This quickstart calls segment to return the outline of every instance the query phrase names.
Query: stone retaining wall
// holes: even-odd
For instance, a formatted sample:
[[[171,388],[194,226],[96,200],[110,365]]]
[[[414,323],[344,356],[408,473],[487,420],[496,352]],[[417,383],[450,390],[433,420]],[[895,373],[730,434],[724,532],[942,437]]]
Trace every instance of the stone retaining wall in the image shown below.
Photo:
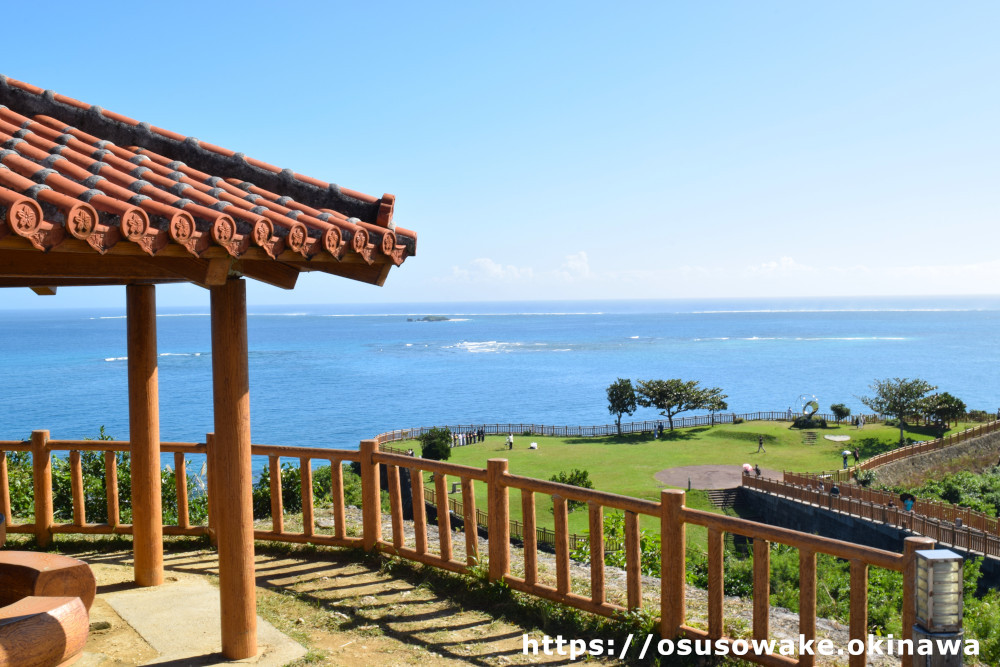
[[[877,484],[891,486],[899,485],[914,477],[942,467],[954,459],[968,457],[982,460],[984,465],[995,465],[1000,459],[1000,432],[995,432],[981,437],[938,450],[901,459],[876,468]]]

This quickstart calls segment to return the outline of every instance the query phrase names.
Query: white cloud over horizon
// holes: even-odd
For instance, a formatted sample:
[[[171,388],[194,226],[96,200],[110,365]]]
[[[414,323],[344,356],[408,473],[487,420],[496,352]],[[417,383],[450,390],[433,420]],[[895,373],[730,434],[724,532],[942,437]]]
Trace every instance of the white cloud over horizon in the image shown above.
[[[639,263],[634,266],[608,268],[593,260],[587,251],[581,250],[549,262],[555,269],[524,265],[504,264],[488,257],[477,258],[461,266],[453,266],[450,273],[435,280],[439,284],[457,287],[463,284],[476,286],[478,298],[509,298],[524,299],[547,298],[698,298],[723,295],[735,297],[826,296],[858,295],[991,294],[1000,292],[1000,260],[985,262],[869,266],[864,264],[806,263],[788,255],[748,265],[672,264],[667,261]]]

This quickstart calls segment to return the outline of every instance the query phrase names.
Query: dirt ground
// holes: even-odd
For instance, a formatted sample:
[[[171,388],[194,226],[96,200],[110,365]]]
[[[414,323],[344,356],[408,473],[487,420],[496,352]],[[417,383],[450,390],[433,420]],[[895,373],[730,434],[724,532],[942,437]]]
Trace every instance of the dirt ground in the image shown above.
[[[687,488],[690,480],[690,488],[708,490],[733,488],[741,485],[743,470],[741,465],[701,465],[678,467],[662,470],[655,474],[655,479],[661,483],[672,487]],[[762,476],[774,479],[781,479],[782,472],[769,469],[762,469]]]
[[[358,559],[358,553],[340,549],[310,548],[300,555],[259,545],[256,560],[258,613],[286,634],[310,649],[307,656],[293,665],[315,664],[334,665],[496,665],[569,664],[567,657],[522,655],[522,635],[526,633],[540,640],[541,633],[495,618],[483,611],[435,594],[428,586],[382,572],[371,563]],[[98,582],[98,596],[91,611],[91,629],[84,657],[76,664],[82,667],[105,667],[143,664],[156,658],[158,653],[101,599],[102,594],[133,588],[131,554],[125,543],[111,548],[99,543],[67,544],[59,551],[90,563]],[[199,543],[172,541],[164,555],[166,578],[205,577],[217,584],[217,559],[215,553]]]

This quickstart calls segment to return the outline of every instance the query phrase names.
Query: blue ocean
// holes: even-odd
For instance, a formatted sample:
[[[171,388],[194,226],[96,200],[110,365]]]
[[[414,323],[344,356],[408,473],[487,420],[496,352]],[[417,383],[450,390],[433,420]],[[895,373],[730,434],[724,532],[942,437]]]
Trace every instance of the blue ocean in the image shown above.
[[[816,395],[823,411],[841,401],[856,411],[873,378],[920,377],[965,400],[969,407],[995,411],[1000,402],[1000,297],[890,298],[411,304],[395,306],[328,305],[290,308],[250,307],[249,326],[252,437],[255,443],[356,448],[360,440],[388,430],[434,424],[517,422],[560,425],[611,423],[604,390],[615,379],[684,378],[723,388],[732,411],[785,410],[803,394]],[[102,425],[115,439],[128,439],[126,321],[122,310],[0,311],[0,439],[26,439],[33,429],[48,429],[56,440],[95,437]],[[207,310],[160,308],[158,321],[161,434],[165,441],[201,441],[213,429],[210,328]],[[633,419],[654,419],[656,411],[642,408]],[[421,321],[427,315],[447,317],[441,321]]]

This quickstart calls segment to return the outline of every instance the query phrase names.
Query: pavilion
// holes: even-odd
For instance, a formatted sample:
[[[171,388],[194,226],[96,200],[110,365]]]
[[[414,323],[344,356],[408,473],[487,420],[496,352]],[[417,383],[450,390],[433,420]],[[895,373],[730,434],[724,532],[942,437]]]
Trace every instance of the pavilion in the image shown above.
[[[162,584],[163,574],[155,284],[189,282],[210,290],[215,433],[208,454],[214,473],[212,511],[216,513],[223,654],[233,660],[256,654],[256,609],[254,576],[246,293],[244,277],[292,290],[301,271],[317,271],[382,286],[390,269],[416,253],[416,234],[393,224],[394,196],[373,197],[309,177],[0,75],[0,287],[28,287],[43,296],[65,286],[125,285],[127,300],[127,340],[135,582],[142,587]]]

